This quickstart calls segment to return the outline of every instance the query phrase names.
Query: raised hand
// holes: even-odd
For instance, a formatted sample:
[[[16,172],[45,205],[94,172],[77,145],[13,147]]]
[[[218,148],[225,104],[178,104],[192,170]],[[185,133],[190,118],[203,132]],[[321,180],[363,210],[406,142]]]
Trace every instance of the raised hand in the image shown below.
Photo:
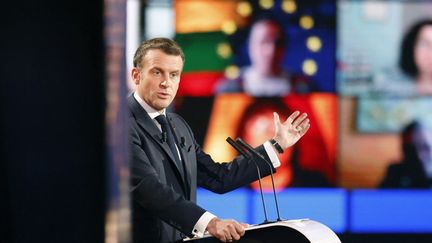
[[[310,127],[309,120],[306,113],[302,113],[301,116],[299,111],[296,111],[287,118],[285,122],[281,122],[278,114],[274,111],[274,119],[275,133],[274,138],[284,150],[289,147],[293,145],[307,132]]]

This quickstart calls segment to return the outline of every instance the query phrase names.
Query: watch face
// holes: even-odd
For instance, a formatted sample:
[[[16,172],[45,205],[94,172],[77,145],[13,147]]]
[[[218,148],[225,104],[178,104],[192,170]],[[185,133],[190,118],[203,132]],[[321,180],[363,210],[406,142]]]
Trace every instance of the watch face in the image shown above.
[[[271,138],[270,142],[276,149],[279,153],[283,153],[284,151],[280,145],[278,144],[276,140],[272,139]]]

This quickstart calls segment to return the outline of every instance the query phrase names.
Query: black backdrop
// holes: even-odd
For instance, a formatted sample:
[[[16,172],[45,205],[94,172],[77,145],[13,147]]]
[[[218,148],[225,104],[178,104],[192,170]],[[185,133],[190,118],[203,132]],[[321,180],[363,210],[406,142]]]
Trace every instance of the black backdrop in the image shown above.
[[[1,82],[0,91],[1,122],[0,127],[1,148],[0,167],[0,193],[1,213],[0,242],[103,242],[104,238],[105,171],[104,160],[104,82],[103,1],[85,1],[81,0],[67,1],[39,1],[20,0],[3,2],[0,7],[0,78]]]

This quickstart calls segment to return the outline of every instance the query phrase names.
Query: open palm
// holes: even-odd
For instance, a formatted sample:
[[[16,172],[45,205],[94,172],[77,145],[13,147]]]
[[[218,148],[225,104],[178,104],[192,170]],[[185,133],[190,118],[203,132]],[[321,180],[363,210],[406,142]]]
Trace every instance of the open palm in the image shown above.
[[[307,119],[307,114],[302,112],[301,116],[299,111],[296,111],[290,115],[284,122],[281,122],[278,114],[274,111],[274,116],[275,134],[274,139],[280,144],[283,149],[285,149],[293,145],[307,132],[310,127],[309,119]]]

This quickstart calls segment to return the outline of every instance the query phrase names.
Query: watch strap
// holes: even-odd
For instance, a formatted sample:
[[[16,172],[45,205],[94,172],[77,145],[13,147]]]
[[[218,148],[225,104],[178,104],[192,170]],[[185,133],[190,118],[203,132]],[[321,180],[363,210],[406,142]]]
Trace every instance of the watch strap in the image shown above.
[[[272,145],[277,151],[279,153],[283,153],[284,151],[283,149],[278,142],[274,139],[271,139],[269,140]]]

